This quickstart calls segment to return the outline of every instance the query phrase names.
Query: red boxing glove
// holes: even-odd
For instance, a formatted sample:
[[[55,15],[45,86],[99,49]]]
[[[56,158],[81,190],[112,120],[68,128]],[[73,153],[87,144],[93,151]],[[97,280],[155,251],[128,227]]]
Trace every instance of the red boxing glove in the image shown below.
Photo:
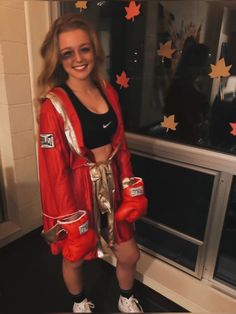
[[[148,201],[144,194],[144,186],[142,178],[136,177],[134,177],[129,179],[130,184],[129,182],[125,188],[125,184],[123,181],[123,185],[124,187],[122,193],[122,198],[123,200],[121,205],[118,209],[115,214],[115,218],[117,221],[121,221],[125,220],[131,223],[135,221],[146,214]]]
[[[95,231],[89,227],[88,215],[86,211],[81,210],[73,215],[58,221],[58,224],[63,228],[62,230],[67,233],[66,237],[62,242],[62,253],[64,258],[72,262],[82,259],[92,251],[94,251],[97,245],[97,236]]]

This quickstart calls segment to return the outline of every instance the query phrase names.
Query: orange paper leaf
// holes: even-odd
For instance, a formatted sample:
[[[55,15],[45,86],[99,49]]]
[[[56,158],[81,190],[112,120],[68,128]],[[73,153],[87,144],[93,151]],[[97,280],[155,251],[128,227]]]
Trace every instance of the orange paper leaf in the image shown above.
[[[226,77],[230,76],[230,72],[229,71],[232,65],[227,66],[226,67],[224,58],[221,58],[216,64],[216,65],[211,64],[211,66],[212,72],[208,75],[212,78],[222,77]]]
[[[128,80],[129,82],[130,78],[128,78],[124,70],[121,74],[122,75],[116,75],[117,81],[116,79],[116,83],[120,85],[120,88],[125,87],[123,88],[127,88],[129,86],[128,84]]]
[[[234,136],[236,136],[236,122],[232,123],[229,123],[232,128],[231,132],[230,133]]]
[[[167,41],[165,44],[160,43],[160,48],[157,52],[159,56],[165,57],[169,59],[173,58],[172,57],[172,55],[176,50],[177,49],[173,49],[171,48],[172,44],[172,40]]]
[[[139,15],[140,14],[140,10],[141,4],[136,5],[136,2],[133,0],[131,0],[128,7],[125,7],[126,13],[127,13],[125,17],[128,20],[132,19],[132,21],[134,21],[134,17]]]
[[[80,11],[80,13],[83,9],[87,9],[87,3],[88,1],[79,0],[75,3],[75,7],[81,10]]]
[[[170,129],[174,131],[176,130],[176,126],[179,124],[174,121],[175,119],[175,115],[169,115],[171,116],[166,117],[168,116],[164,116],[164,120],[165,121],[161,122],[161,126],[167,128],[167,133],[169,130]]]

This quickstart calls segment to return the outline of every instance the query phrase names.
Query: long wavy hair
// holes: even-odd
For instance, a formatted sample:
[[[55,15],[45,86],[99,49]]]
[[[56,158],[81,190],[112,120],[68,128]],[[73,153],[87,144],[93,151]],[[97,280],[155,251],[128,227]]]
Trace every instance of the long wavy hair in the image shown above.
[[[92,25],[88,21],[84,19],[78,14],[69,13],[56,19],[51,26],[41,46],[40,53],[43,59],[43,64],[41,72],[38,78],[37,85],[38,86],[37,99],[40,103],[44,99],[48,91],[52,88],[66,81],[68,77],[67,73],[64,70],[60,61],[58,40],[59,34],[69,31],[79,29],[86,31],[91,41],[95,59],[95,65],[91,74],[91,78],[96,85],[103,87],[105,81],[105,77],[103,69],[104,61],[105,59],[103,50],[97,33]]]

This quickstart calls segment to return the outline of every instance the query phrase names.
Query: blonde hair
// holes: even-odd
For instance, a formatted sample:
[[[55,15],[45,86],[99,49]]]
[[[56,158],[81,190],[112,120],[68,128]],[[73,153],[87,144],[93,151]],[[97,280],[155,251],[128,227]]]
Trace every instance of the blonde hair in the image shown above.
[[[68,77],[67,73],[64,70],[60,62],[59,55],[58,37],[60,33],[66,32],[71,30],[80,29],[86,31],[91,41],[95,57],[95,65],[93,70],[91,74],[91,77],[95,84],[101,87],[103,87],[105,80],[103,69],[104,59],[105,61],[104,53],[100,41],[96,32],[92,25],[86,20],[80,17],[79,13],[77,14],[70,13],[63,16],[60,16],[51,26],[44,40],[40,50],[41,55],[43,59],[43,66],[37,82],[38,86],[38,101],[42,100],[50,89],[66,81]]]

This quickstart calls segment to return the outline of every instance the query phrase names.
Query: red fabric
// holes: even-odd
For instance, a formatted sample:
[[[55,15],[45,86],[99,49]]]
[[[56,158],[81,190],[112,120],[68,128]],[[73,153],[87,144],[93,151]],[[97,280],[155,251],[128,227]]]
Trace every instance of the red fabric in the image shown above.
[[[89,170],[87,166],[83,166],[86,162],[86,158],[76,155],[70,148],[64,133],[64,122],[62,118],[55,109],[50,100],[47,99],[41,104],[39,126],[39,134],[52,134],[54,139],[54,147],[50,148],[42,148],[39,141],[38,149],[39,153],[39,171],[42,206],[43,213],[50,216],[55,217],[71,214],[79,210],[89,210],[91,223],[93,226],[92,205],[92,188],[90,180]],[[120,200],[119,187],[123,178],[133,176],[130,160],[130,154],[128,150],[124,134],[124,128],[117,94],[109,83],[104,91],[115,111],[118,121],[118,127],[111,144],[114,150],[119,144],[119,149],[115,157],[112,165],[115,176],[116,186],[116,202],[118,207]],[[82,152],[86,153],[90,153],[84,146],[81,125],[77,114],[72,104],[63,89],[56,87],[51,91],[58,96],[62,102],[67,115],[74,129],[78,144]],[[115,235],[116,243],[120,243],[128,240],[133,237],[133,225],[127,222],[115,223]],[[44,231],[48,230],[56,223],[55,219],[50,218],[43,216]],[[51,244],[51,250],[53,254],[57,254],[61,252],[62,244],[59,242]]]
[[[96,253],[96,248],[98,240],[95,230],[89,226],[88,217],[87,213],[80,218],[76,220],[62,223],[59,221],[63,229],[67,231],[67,235],[65,239],[61,242],[62,244],[62,253],[64,257],[68,260],[72,262],[82,259],[88,259],[88,255],[91,251]]]
[[[123,189],[122,194],[122,203],[120,207],[118,209],[115,214],[115,217],[117,221],[121,221],[125,220],[129,222],[134,222],[141,217],[146,215],[147,211],[148,200],[147,199],[144,194],[144,184],[142,179],[138,178],[133,178],[137,181],[131,185]]]

